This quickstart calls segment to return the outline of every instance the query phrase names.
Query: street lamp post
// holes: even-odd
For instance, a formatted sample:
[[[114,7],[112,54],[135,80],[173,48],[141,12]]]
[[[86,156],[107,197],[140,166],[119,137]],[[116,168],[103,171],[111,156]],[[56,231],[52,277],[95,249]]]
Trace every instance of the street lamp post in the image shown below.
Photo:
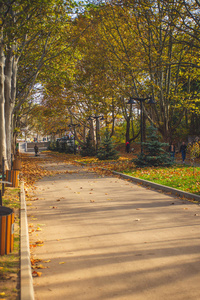
[[[134,104],[136,103],[135,100],[140,102],[140,118],[141,116],[140,122],[141,138],[141,154],[143,154],[143,101],[144,103],[147,99],[148,101],[147,105],[148,104],[155,104],[155,102],[152,97],[151,95],[150,97],[142,98],[135,97],[131,97],[127,104]]]
[[[99,119],[102,120],[104,120],[104,117],[101,115],[97,116],[89,116],[87,120],[90,121],[94,119],[96,120],[96,152],[98,149],[99,134]]]
[[[80,127],[80,124],[75,124],[71,123],[71,124],[67,126],[72,127],[73,127],[74,133],[74,154],[76,154],[76,150],[75,139],[75,129],[76,127]]]

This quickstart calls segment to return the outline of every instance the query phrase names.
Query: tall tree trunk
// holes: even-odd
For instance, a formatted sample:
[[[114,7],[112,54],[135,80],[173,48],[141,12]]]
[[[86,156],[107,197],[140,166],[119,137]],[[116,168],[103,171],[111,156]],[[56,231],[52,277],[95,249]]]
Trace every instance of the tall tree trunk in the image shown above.
[[[13,52],[11,47],[7,52],[7,56],[6,56],[4,72],[5,78],[4,86],[5,104],[5,123],[6,135],[6,139],[8,166],[10,170],[11,167],[11,152],[12,136],[13,138],[12,131],[12,112],[13,108],[11,96],[12,75]]]
[[[5,168],[8,169],[7,159],[6,144],[6,140],[5,121],[5,106],[4,87],[4,71],[5,59],[3,45],[3,29],[0,34],[0,165],[3,157],[4,157],[5,161]]]
[[[99,118],[96,118],[96,149],[97,151],[100,143],[100,123]]]
[[[11,167],[11,154],[13,154],[14,142],[13,136],[14,128],[13,112],[15,104],[16,96],[16,85],[17,71],[18,61],[15,57],[14,51],[16,50],[16,45],[13,44],[7,52],[7,53],[4,72],[5,76],[4,91],[5,95],[5,115],[6,137],[7,153],[8,165],[10,169]]]

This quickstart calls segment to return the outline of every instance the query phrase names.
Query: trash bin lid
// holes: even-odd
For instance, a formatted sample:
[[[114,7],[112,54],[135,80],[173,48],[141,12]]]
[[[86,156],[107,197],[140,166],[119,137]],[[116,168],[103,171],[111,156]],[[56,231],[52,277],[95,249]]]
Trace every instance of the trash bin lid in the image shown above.
[[[0,216],[2,216],[9,215],[13,213],[13,210],[12,209],[8,207],[0,206]]]

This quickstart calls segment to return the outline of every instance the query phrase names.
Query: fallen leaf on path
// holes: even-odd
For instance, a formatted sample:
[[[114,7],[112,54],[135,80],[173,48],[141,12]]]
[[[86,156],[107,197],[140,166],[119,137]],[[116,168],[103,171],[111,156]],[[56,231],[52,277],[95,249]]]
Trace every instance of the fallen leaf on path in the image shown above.
[[[90,200],[91,203],[95,202],[95,200]]]
[[[48,267],[46,267],[41,264],[37,266],[36,267],[36,268],[41,269],[46,269]]]
[[[65,264],[65,262],[59,262],[59,264]]]
[[[37,227],[36,231],[41,231],[43,230],[39,227]]]
[[[31,261],[31,265],[35,265],[35,263],[41,262],[41,259],[37,259],[31,258],[30,261]]]
[[[50,260],[46,260],[48,261],[43,261],[44,263],[48,263],[52,261]]]
[[[45,242],[38,240],[40,241],[36,241],[36,244],[43,244]]]
[[[33,271],[32,273],[33,277],[40,277],[42,274],[42,272]]]

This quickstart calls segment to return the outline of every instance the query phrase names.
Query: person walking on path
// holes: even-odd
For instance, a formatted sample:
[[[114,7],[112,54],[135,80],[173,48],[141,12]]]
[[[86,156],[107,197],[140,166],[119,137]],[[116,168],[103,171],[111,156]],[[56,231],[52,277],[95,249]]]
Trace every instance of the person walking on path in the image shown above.
[[[184,141],[183,143],[182,141],[182,144],[180,148],[181,156],[182,154],[182,160],[184,164],[185,162],[186,154],[186,150],[187,146]]]
[[[126,152],[129,153],[130,151],[130,142],[128,140],[126,143]]]
[[[172,142],[169,147],[169,153],[170,151],[171,158],[174,163],[175,160],[175,149],[176,151],[174,142]]]
[[[35,153],[35,157],[36,156],[38,155],[38,151],[39,151],[38,147],[35,143],[34,149]]]

